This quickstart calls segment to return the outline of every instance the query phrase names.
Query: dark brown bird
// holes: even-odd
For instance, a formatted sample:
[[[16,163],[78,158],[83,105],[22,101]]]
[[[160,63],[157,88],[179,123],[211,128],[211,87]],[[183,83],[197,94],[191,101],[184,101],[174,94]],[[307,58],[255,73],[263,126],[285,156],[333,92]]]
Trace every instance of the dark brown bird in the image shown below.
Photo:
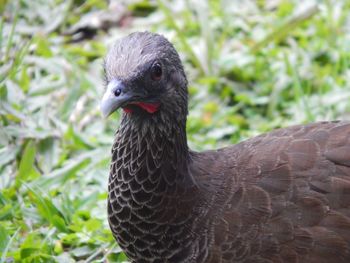
[[[107,54],[104,65],[107,88],[101,104],[102,113],[107,116],[121,107],[124,111],[112,150],[112,160],[109,181],[108,216],[111,229],[118,243],[132,261],[139,263],[201,263],[230,263],[234,262],[255,263],[350,263],[350,122],[324,122],[301,126],[295,126],[271,132],[223,149],[196,153],[188,148],[185,129],[188,104],[187,80],[179,57],[172,44],[161,35],[145,32],[132,34],[118,41]]]

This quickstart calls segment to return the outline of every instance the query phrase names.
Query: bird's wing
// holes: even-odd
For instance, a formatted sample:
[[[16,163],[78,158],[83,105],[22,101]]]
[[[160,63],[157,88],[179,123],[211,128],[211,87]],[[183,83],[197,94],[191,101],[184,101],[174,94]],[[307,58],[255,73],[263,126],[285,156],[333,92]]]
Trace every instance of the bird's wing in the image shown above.
[[[327,122],[281,129],[255,138],[231,147],[222,149],[217,155],[216,162],[221,164],[220,176],[211,176],[216,179],[203,178],[203,180],[221,181],[223,191],[218,191],[218,203],[223,208],[217,220],[213,227],[214,235],[214,245],[207,262],[247,262],[330,263],[343,263],[350,262],[350,123]],[[226,199],[225,203],[220,203],[223,194]],[[214,169],[206,168],[209,172]]]

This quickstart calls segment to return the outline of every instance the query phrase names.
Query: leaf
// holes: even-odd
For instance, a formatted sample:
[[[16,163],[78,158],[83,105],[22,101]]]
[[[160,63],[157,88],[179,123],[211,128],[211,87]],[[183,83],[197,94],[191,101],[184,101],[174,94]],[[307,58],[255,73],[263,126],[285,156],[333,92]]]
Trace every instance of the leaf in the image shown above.
[[[8,250],[9,250],[12,244],[17,237],[18,234],[20,230],[20,229],[19,227],[16,231],[8,241],[4,248],[1,252],[2,252],[0,263],[4,263],[7,262],[6,258]]]
[[[15,146],[7,146],[9,147],[1,148],[0,151],[0,167],[1,167],[14,160],[15,159],[17,154],[19,150],[19,147]]]
[[[90,219],[85,223],[86,225],[86,227],[88,231],[95,231],[99,229],[100,229],[102,224],[100,220],[96,219]]]
[[[63,220],[63,216],[60,216],[56,214],[55,215],[54,214],[52,218],[51,221],[52,219],[52,224],[58,228],[61,232],[67,232],[67,228],[64,218]]]
[[[28,233],[25,239],[20,246],[20,255],[21,261],[28,262],[45,262],[42,260],[39,259],[48,256],[44,254],[48,252],[48,247],[45,239],[43,239],[42,234],[38,231],[35,231]]]
[[[53,167],[58,164],[60,151],[59,146],[59,141],[56,139],[52,137],[48,137],[48,138],[41,140],[38,145],[38,159],[37,157],[39,167],[44,172],[42,173],[47,174],[52,171]]]
[[[35,145],[33,141],[29,141],[26,145],[20,162],[18,172],[16,178],[16,186],[19,187],[23,181],[27,181],[31,176],[33,174],[34,168],[34,163],[36,151],[36,149]]]
[[[257,52],[264,47],[269,43],[273,41],[281,41],[281,39],[285,38],[292,30],[298,27],[304,22],[308,20],[313,16],[319,11],[319,9],[317,5],[312,5],[307,8],[298,14],[292,17],[286,22],[281,26],[277,28],[269,34],[261,41],[255,44],[252,48],[252,52]]]
[[[31,187],[28,185],[25,186],[29,189],[28,194],[28,195],[34,205],[37,207],[39,214],[51,224],[56,227],[59,231],[63,232],[67,232],[68,230],[64,217],[62,213],[54,204],[51,200],[51,199],[45,196],[40,189],[36,187],[35,189]]]
[[[1,255],[4,251],[7,245],[10,238],[9,237],[8,233],[5,228],[1,225],[0,226],[0,253]]]
[[[71,145],[77,148],[82,148],[93,149],[93,148],[80,134],[75,131],[73,126],[70,124],[68,129],[64,136],[66,140],[72,140],[73,144]]]
[[[24,93],[28,92],[30,84],[30,78],[28,74],[27,67],[23,67],[22,71],[21,72],[21,76],[20,80],[19,85],[23,91]]]
[[[62,185],[68,180],[76,175],[76,173],[90,163],[90,156],[83,155],[71,160],[67,161],[64,166],[53,171],[49,174],[45,176],[41,177],[32,184],[43,189],[45,189],[53,187],[57,187],[58,185]]]
[[[73,257],[79,258],[83,258],[91,254],[91,250],[93,250],[88,246],[83,246],[81,247],[76,248],[72,250],[71,249],[71,253],[75,256]]]
[[[3,101],[7,101],[7,92],[8,94],[7,90],[7,87],[3,85],[1,85],[0,88],[0,99]]]
[[[29,257],[39,252],[40,250],[37,248],[23,248],[20,253],[21,259],[24,259]]]
[[[39,56],[46,57],[52,57],[53,54],[50,48],[50,46],[47,38],[45,38],[42,36],[38,36],[37,39],[36,44],[37,44],[36,48],[36,52]]]

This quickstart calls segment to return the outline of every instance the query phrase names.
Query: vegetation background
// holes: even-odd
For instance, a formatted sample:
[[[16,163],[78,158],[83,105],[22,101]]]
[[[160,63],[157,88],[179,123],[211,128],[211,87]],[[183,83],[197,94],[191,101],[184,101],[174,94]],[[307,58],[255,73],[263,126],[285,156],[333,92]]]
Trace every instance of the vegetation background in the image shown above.
[[[197,150],[227,145],[278,127],[321,120],[350,119],[350,0],[321,0],[317,1],[279,0],[206,0],[143,1],[139,0],[112,1],[90,0],[0,0],[0,41],[0,262],[122,262],[126,259],[111,236],[106,219],[106,194],[110,152],[114,132],[118,126],[118,113],[105,120],[101,117],[98,107],[104,88],[102,78],[102,59],[108,47],[115,39],[137,30],[149,30],[163,34],[173,42],[181,55],[190,81],[190,112],[187,129],[190,146]]]

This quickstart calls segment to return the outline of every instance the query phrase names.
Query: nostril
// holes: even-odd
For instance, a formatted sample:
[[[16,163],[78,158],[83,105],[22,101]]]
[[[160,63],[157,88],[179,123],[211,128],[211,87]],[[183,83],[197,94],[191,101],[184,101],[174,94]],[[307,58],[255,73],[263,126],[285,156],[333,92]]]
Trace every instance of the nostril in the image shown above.
[[[116,97],[120,96],[121,92],[121,89],[119,88],[114,91],[114,94]]]

